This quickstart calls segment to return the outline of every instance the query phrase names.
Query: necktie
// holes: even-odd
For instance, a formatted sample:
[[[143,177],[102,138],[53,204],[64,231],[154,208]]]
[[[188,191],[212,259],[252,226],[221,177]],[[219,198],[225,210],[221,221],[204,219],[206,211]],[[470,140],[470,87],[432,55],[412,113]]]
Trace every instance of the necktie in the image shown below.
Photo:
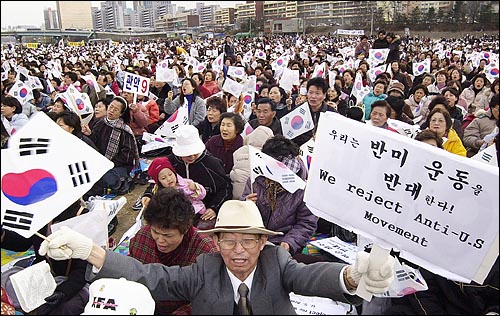
[[[238,293],[240,294],[240,298],[238,302],[238,311],[239,315],[251,315],[250,311],[250,307],[248,301],[248,294],[249,290],[247,286],[243,283],[242,282],[238,288]]]

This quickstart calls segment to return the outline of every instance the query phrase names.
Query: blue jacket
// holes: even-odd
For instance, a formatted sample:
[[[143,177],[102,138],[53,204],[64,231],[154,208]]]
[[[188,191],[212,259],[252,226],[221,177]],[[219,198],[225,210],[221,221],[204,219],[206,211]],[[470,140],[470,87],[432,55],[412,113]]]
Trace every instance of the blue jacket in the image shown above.
[[[363,98],[362,102],[364,106],[365,110],[365,117],[364,115],[365,121],[371,120],[370,119],[371,105],[376,101],[380,100],[384,100],[387,98],[387,94],[382,94],[378,96],[374,95],[373,91],[371,91]]]

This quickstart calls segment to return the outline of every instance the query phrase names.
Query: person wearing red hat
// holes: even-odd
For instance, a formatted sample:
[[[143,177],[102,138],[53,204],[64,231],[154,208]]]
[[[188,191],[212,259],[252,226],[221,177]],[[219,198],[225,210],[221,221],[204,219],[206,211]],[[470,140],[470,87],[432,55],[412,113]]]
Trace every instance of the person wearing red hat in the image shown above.
[[[206,210],[205,206],[202,200],[206,194],[205,188],[201,185],[191,180],[182,178],[175,170],[170,161],[167,157],[159,157],[154,159],[148,169],[148,174],[155,182],[151,183],[145,191],[142,197],[142,204],[145,209],[147,207],[153,195],[162,188],[170,187],[175,188],[185,193],[192,203],[196,214],[204,214]]]

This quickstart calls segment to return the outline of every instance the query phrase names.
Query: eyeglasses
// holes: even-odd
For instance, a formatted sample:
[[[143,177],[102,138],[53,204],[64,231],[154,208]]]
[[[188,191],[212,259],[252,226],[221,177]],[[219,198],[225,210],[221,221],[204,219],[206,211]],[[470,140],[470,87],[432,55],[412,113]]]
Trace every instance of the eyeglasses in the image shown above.
[[[245,249],[252,249],[256,247],[259,241],[259,239],[243,239],[239,241],[233,240],[222,240],[218,241],[218,244],[222,250],[233,250],[237,243],[239,243]]]

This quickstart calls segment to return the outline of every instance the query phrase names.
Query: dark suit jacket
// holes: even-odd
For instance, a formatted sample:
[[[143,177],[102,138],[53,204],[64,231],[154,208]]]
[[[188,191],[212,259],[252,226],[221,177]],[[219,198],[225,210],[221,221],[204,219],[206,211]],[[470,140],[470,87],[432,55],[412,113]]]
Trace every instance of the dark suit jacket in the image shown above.
[[[101,278],[117,278],[124,277],[128,280],[142,283],[148,288],[155,300],[186,300],[191,301],[193,314],[218,315],[232,315],[235,301],[231,282],[222,258],[221,254],[203,254],[198,257],[197,262],[189,266],[182,267],[176,266],[168,267],[161,264],[150,264],[144,265],[135,259],[107,250],[105,262],[98,274],[92,273],[92,265],[87,265],[87,280],[91,281]],[[290,291],[300,295],[327,297],[334,300],[354,304],[361,304],[361,298],[344,294],[339,283],[339,276],[345,264],[330,262],[321,262],[306,265],[295,261],[283,247],[267,245],[260,254],[251,289],[250,304],[254,315],[264,314],[271,315],[296,314],[289,298]]]

